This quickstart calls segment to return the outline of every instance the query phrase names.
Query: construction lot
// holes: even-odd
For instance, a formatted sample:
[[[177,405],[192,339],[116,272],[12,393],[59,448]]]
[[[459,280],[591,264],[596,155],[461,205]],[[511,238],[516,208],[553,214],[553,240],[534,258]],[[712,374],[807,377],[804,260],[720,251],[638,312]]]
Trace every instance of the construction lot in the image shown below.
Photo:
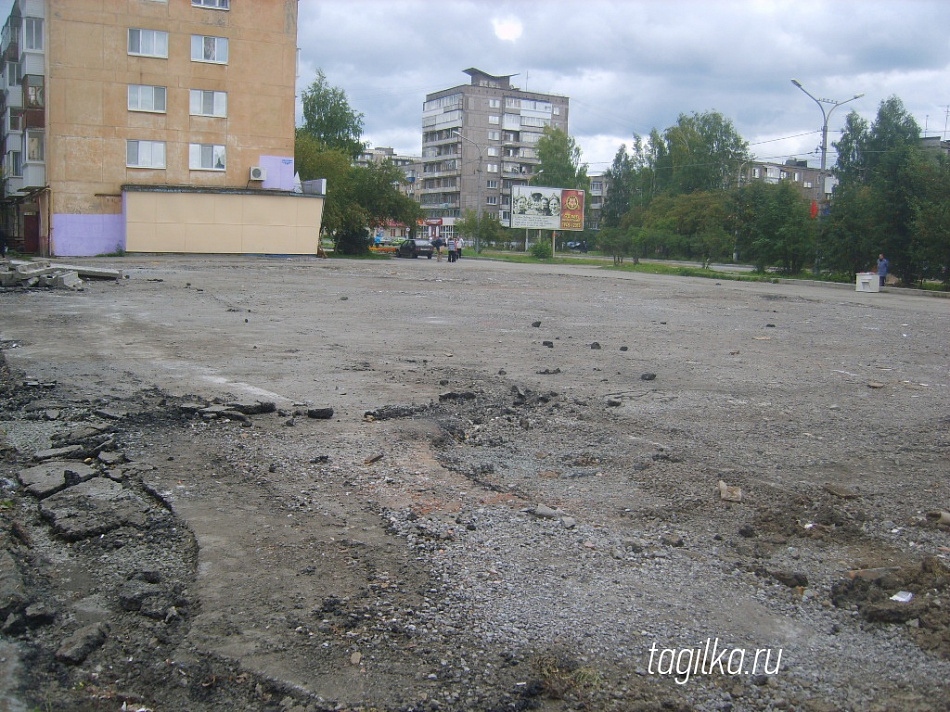
[[[505,264],[483,261],[297,259],[146,255],[70,261],[123,272],[121,280],[86,280],[80,289],[16,286],[0,292],[2,510],[0,689],[9,710],[687,710],[943,710],[950,663],[950,514],[950,386],[950,301],[907,293],[856,293],[853,288],[662,277],[575,266]]]

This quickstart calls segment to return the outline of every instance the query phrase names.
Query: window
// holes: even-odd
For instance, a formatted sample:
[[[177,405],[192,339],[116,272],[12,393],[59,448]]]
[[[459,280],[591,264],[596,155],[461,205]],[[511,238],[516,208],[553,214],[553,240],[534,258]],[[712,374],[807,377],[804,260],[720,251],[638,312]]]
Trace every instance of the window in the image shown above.
[[[191,60],[196,61],[226,64],[228,61],[228,39],[210,36],[192,35],[191,48]]]
[[[491,140],[500,140],[500,132],[495,130],[489,130],[488,133],[488,139]]]
[[[217,91],[195,90],[190,91],[190,114],[204,116],[223,117],[227,117],[227,93]]]
[[[160,86],[138,85],[129,85],[128,90],[128,109],[131,111],[142,111],[164,113],[166,110],[166,87]]]
[[[192,0],[192,5],[198,7],[204,7],[216,9],[228,10],[229,8],[230,0]]]
[[[22,131],[23,125],[23,111],[11,108],[9,116],[9,124],[8,131]]]
[[[499,151],[498,147],[491,146],[493,147],[487,147],[487,155],[490,156],[497,156],[499,155]]]
[[[165,143],[160,141],[151,141],[127,140],[127,167],[140,168],[164,169],[166,167],[165,150]]]
[[[500,123],[500,117],[497,115],[489,115],[488,119],[490,124],[496,125]]]
[[[203,144],[189,144],[189,168],[192,170],[225,170],[226,166],[226,151],[225,146],[221,145]]]
[[[498,203],[498,197],[496,196],[486,196],[486,204],[491,205],[497,205]]]
[[[19,151],[10,151],[7,155],[8,159],[7,164],[9,167],[9,175],[12,177],[22,177],[22,153]]]
[[[495,98],[491,99],[489,99],[489,107],[492,108],[500,108],[501,104],[499,99]]]
[[[45,151],[45,145],[44,134],[42,131],[28,130],[26,134],[27,156],[27,161],[33,161],[40,162],[44,161]]]
[[[486,188],[491,189],[497,189],[498,187],[498,181],[496,180],[487,180]]]
[[[43,18],[27,17],[24,20],[24,28],[23,45],[24,49],[28,50],[43,51]]]
[[[163,58],[168,58],[168,33],[163,31],[144,29],[130,28],[128,36],[128,54],[133,55]]]
[[[8,87],[18,86],[22,80],[21,67],[20,62],[7,62],[6,67],[6,82]]]
[[[45,105],[44,76],[40,75],[26,75],[24,78],[24,96],[27,108],[43,108]]]
[[[486,171],[490,173],[497,173],[498,171],[498,164],[491,164],[491,163],[486,165]]]

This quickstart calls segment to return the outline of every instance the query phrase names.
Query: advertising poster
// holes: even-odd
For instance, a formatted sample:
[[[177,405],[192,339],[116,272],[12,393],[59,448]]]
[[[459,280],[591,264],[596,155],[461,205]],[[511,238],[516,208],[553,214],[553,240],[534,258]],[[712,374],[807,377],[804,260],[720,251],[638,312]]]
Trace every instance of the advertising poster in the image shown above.
[[[584,230],[584,191],[578,190],[536,186],[517,185],[512,187],[512,203],[510,227],[515,228],[562,230]]]

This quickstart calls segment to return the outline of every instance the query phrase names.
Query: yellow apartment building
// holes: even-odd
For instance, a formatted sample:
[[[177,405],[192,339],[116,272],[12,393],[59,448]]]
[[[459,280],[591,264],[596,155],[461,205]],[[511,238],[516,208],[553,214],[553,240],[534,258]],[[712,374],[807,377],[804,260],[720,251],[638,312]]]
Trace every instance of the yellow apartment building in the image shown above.
[[[0,35],[2,118],[3,225],[14,248],[39,255],[78,256],[123,252],[164,252],[316,254],[324,196],[295,192],[294,161],[297,0],[16,0]]]

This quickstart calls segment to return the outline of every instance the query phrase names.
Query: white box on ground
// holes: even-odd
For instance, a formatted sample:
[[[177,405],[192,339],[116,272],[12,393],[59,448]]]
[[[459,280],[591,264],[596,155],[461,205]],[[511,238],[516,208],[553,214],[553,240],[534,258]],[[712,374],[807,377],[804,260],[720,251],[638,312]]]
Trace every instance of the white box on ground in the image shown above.
[[[880,292],[880,287],[879,276],[875,273],[858,273],[856,276],[856,291],[861,292]]]

